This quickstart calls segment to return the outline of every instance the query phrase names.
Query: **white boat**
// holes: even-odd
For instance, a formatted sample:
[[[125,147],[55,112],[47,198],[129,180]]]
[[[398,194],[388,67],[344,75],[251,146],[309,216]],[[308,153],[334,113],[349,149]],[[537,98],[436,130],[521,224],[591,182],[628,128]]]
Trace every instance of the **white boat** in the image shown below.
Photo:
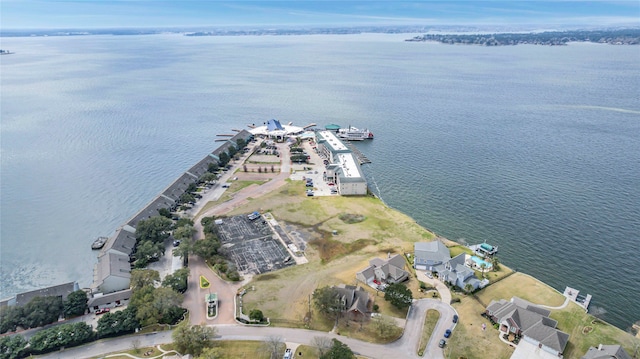
[[[348,128],[344,128],[338,129],[337,134],[339,138],[344,139],[351,141],[356,141],[368,139],[373,139],[374,137],[373,133],[367,129],[359,129],[355,127],[349,126]]]

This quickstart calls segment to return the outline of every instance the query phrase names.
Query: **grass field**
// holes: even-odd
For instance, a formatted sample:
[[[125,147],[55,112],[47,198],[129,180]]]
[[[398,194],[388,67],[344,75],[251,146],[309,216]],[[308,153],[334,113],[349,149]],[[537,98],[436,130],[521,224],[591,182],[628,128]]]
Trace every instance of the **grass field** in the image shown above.
[[[256,291],[248,291],[244,298],[245,311],[260,309],[278,326],[303,327],[327,331],[333,326],[333,321],[312,313],[311,320],[305,324],[309,309],[309,297],[317,287],[339,284],[356,284],[355,273],[368,265],[368,261],[374,257],[384,258],[387,254],[412,252],[414,242],[433,240],[434,234],[417,225],[410,217],[388,208],[377,199],[370,197],[306,197],[304,183],[289,180],[284,186],[273,192],[252,200],[228,215],[232,215],[256,211],[271,212],[278,221],[294,225],[311,233],[305,256],[310,260],[308,264],[285,268],[276,272],[255,277],[248,287],[254,286]],[[477,293],[477,300],[464,294],[455,294],[461,301],[454,306],[460,315],[460,320],[445,349],[449,358],[509,358],[514,350],[499,340],[497,331],[480,315],[491,300],[508,299],[517,296],[536,304],[561,306],[565,298],[554,289],[536,279],[521,273],[511,274],[508,268],[502,266],[499,272],[487,272],[487,277],[492,281],[508,276]],[[564,358],[579,358],[591,346],[596,346],[600,343],[622,343],[630,352],[639,341],[621,330],[604,323],[589,324],[594,319],[572,304],[567,309],[552,312],[552,317],[559,321],[558,327],[571,335]],[[371,288],[365,287],[379,306],[381,313],[404,319],[406,312],[395,309]],[[416,298],[428,297],[430,293],[418,293],[419,282],[412,276],[407,283]],[[348,334],[355,336],[373,329],[371,327]],[[454,247],[452,254],[465,252],[462,247]],[[587,334],[581,333],[587,325],[594,329]],[[357,217],[362,221],[344,220]],[[484,322],[487,330],[481,330]]]

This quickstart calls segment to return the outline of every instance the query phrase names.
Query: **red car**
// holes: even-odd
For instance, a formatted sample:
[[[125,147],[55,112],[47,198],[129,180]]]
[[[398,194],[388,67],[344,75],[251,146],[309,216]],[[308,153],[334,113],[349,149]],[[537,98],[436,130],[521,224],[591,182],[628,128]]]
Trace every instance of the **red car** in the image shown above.
[[[101,308],[103,309],[99,309],[94,313],[97,315],[98,315],[110,312],[110,308]]]

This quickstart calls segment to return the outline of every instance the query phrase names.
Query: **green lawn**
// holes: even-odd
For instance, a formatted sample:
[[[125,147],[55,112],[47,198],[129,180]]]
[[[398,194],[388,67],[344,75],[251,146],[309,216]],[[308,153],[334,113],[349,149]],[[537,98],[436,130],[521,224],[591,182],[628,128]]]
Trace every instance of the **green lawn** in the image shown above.
[[[427,311],[427,313],[423,328],[422,337],[421,335],[420,341],[417,352],[421,357],[434,329],[436,324],[440,317],[440,313],[436,310],[431,309]]]

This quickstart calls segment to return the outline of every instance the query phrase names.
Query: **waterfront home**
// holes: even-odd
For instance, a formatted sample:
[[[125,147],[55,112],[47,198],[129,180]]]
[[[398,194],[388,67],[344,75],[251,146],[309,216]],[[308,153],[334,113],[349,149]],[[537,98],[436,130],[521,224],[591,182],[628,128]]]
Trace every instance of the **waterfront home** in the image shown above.
[[[474,270],[465,265],[465,254],[462,253],[457,256],[446,261],[442,264],[435,266],[433,270],[437,274],[439,279],[442,281],[466,290],[468,285],[471,285],[472,292],[487,285],[488,281],[487,280],[481,281],[476,278]]]
[[[360,320],[365,318],[370,311],[369,309],[370,299],[369,295],[363,288],[356,286],[351,286],[340,284],[340,285],[331,287],[336,294],[337,299],[340,303],[341,311],[346,317],[352,320]]]
[[[607,345],[599,344],[598,348],[594,347],[590,347],[583,357],[580,359],[633,359],[620,345]]]
[[[111,252],[102,255],[98,258],[98,262],[95,268],[93,285],[92,286],[92,291],[106,294],[118,291],[129,289],[130,286],[131,268],[128,255]]]
[[[356,273],[356,279],[374,288],[378,289],[378,286],[382,284],[391,284],[401,282],[407,279],[409,274],[408,272],[404,270],[405,260],[401,254],[397,254],[389,257],[387,259],[375,258],[369,261],[369,266]]]
[[[436,266],[442,264],[451,258],[449,249],[439,240],[437,240],[430,242],[419,242],[414,244],[414,268],[417,270],[428,270],[433,271]]]
[[[128,304],[132,294],[131,288],[125,290],[119,291],[107,294],[98,293],[89,299],[87,304],[88,308],[91,313],[95,313],[96,311],[108,308],[110,309]]]
[[[66,283],[29,291],[20,293],[14,297],[6,299],[0,302],[0,308],[6,306],[23,306],[36,297],[45,297],[49,296],[60,297],[64,301],[69,294],[79,289],[78,282],[69,282]]]
[[[569,334],[556,329],[557,321],[553,319],[549,318],[550,311],[532,304],[518,297],[513,297],[510,302],[503,299],[496,301],[492,301],[486,309],[486,314],[493,322],[498,323],[501,334],[512,335],[521,339],[537,347],[541,350],[561,358],[562,354],[568,342]]]

